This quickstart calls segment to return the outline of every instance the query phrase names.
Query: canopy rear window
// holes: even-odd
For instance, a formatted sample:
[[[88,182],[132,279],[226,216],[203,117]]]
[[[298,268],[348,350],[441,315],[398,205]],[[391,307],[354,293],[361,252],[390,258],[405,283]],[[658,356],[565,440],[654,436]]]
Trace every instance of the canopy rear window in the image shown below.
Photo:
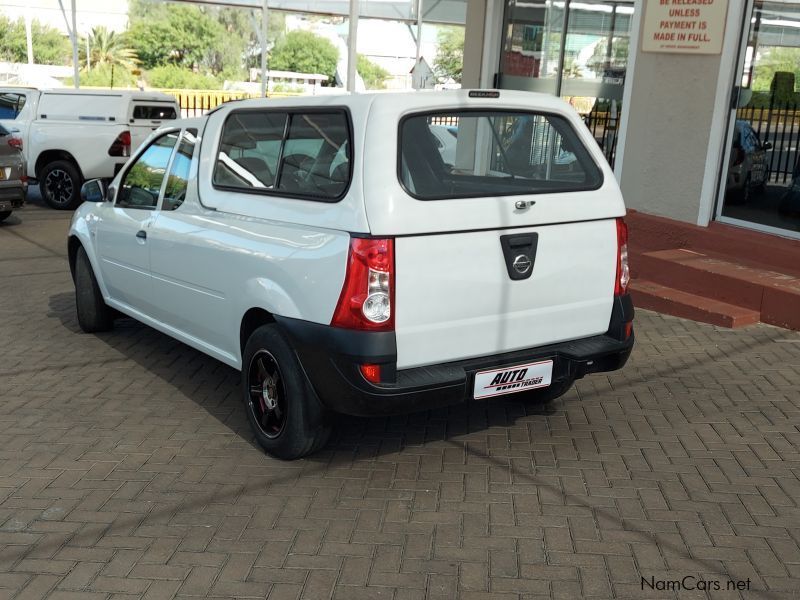
[[[159,120],[171,120],[177,118],[176,109],[172,106],[167,104],[161,105],[140,105],[134,105],[132,119]]]
[[[561,116],[533,112],[495,111],[450,111],[418,114],[403,119],[400,124],[400,153],[398,169],[401,183],[408,193],[417,199],[430,200],[578,191],[596,189],[602,184],[602,173],[568,121]]]

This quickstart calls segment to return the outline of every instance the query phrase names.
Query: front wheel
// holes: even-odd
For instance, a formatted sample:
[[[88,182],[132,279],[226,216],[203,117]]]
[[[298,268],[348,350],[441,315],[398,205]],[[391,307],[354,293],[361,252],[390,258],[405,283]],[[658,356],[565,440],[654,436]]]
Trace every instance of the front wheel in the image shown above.
[[[12,213],[12,211],[0,211],[0,222],[1,222],[8,218]]]
[[[39,174],[40,188],[43,198],[50,207],[61,210],[75,209],[81,202],[80,191],[83,179],[77,166],[71,162],[64,160],[59,160],[47,164]]]
[[[91,333],[110,330],[113,326],[115,312],[105,304],[90,262],[83,247],[79,247],[76,258],[74,283],[75,287],[77,316],[79,325],[85,333]]]
[[[280,459],[289,460],[300,458],[319,449],[326,443],[330,433],[330,428],[325,410],[305,379],[300,364],[291,347],[274,323],[257,328],[248,340],[243,354],[241,382],[243,399],[251,427],[259,444],[267,453]]]

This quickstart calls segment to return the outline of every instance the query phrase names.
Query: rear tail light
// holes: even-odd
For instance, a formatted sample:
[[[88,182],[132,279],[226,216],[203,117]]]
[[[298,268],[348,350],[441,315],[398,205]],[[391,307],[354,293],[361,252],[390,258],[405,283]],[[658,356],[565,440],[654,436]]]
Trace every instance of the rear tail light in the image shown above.
[[[628,228],[623,218],[616,219],[617,241],[617,259],[615,289],[615,295],[622,295],[627,293],[628,286],[630,279],[630,271],[628,261]]]
[[[131,136],[130,131],[122,131],[117,137],[109,148],[108,151],[109,156],[126,157],[130,157],[131,143]]]
[[[23,141],[21,138],[15,137],[10,137],[8,141],[8,145],[21,151],[23,150]]]
[[[394,240],[389,238],[351,238],[344,284],[331,322],[332,326],[350,329],[373,331],[392,331],[394,327]]]

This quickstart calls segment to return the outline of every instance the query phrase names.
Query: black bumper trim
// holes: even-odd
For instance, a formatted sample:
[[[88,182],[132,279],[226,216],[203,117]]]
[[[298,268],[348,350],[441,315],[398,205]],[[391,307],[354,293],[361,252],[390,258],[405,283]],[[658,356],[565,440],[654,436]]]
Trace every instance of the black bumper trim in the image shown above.
[[[542,359],[553,359],[553,384],[578,379],[589,373],[611,371],[621,368],[628,359],[634,343],[633,335],[624,341],[607,334],[534,348],[430,366],[395,371],[396,359],[396,345],[394,332],[380,333],[345,330],[285,317],[276,317],[276,321],[291,341],[309,382],[324,405],[337,412],[362,416],[400,414],[441,407],[472,399],[472,381],[477,371],[515,365]],[[382,384],[374,384],[366,381],[357,367],[361,364],[382,364]]]

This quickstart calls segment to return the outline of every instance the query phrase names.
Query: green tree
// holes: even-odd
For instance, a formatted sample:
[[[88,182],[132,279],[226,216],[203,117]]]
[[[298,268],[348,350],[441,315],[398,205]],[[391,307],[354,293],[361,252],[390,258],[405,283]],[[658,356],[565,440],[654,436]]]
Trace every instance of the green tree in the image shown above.
[[[463,66],[465,32],[463,27],[448,26],[440,28],[437,34],[438,49],[434,62],[434,72],[441,80],[446,81],[451,79],[457,83],[461,82]]]
[[[193,5],[168,3],[149,3],[138,0],[132,0],[129,6],[130,27],[128,37],[144,68],[148,69],[168,64],[172,64],[195,69],[204,68],[218,70],[217,50],[223,43],[226,33],[224,27],[203,9]]]
[[[357,70],[364,82],[367,89],[381,89],[385,88],[385,81],[389,78],[390,74],[388,71],[377,64],[364,55],[358,53],[357,62]]]
[[[315,73],[327,75],[330,83],[333,81],[339,56],[338,50],[333,43],[325,38],[308,31],[296,30],[290,32],[274,47],[269,60],[269,69],[291,71],[303,73]]]
[[[770,48],[759,48],[754,69],[754,75],[751,88],[755,91],[770,92],[773,79],[776,73],[781,72],[794,73],[796,81],[800,80],[800,48],[784,47],[774,47]]]
[[[222,66],[221,70],[233,76],[238,69],[240,78],[243,74],[243,69],[256,68],[260,67],[261,47],[258,36],[254,29],[254,20],[249,11],[238,8],[226,8],[214,8],[211,14],[219,21],[226,33],[224,46],[219,49]],[[285,32],[285,13],[271,9],[268,14],[268,21],[267,42],[268,48],[281,40]],[[260,15],[257,11],[255,15],[255,24],[260,27]]]
[[[66,36],[61,33],[56,29],[42,24],[34,19],[31,25],[34,63],[41,64],[62,65],[71,63],[71,46]],[[27,50],[24,20],[12,21],[6,17],[0,15],[0,60],[11,62],[27,63]]]
[[[95,66],[114,65],[116,69],[124,70],[129,72],[136,68],[138,61],[135,51],[128,46],[125,35],[110,31],[105,27],[101,26],[93,28],[91,33],[88,37],[88,43],[85,37],[79,47],[80,61],[84,67],[94,68]],[[89,61],[87,65],[87,45]]]

